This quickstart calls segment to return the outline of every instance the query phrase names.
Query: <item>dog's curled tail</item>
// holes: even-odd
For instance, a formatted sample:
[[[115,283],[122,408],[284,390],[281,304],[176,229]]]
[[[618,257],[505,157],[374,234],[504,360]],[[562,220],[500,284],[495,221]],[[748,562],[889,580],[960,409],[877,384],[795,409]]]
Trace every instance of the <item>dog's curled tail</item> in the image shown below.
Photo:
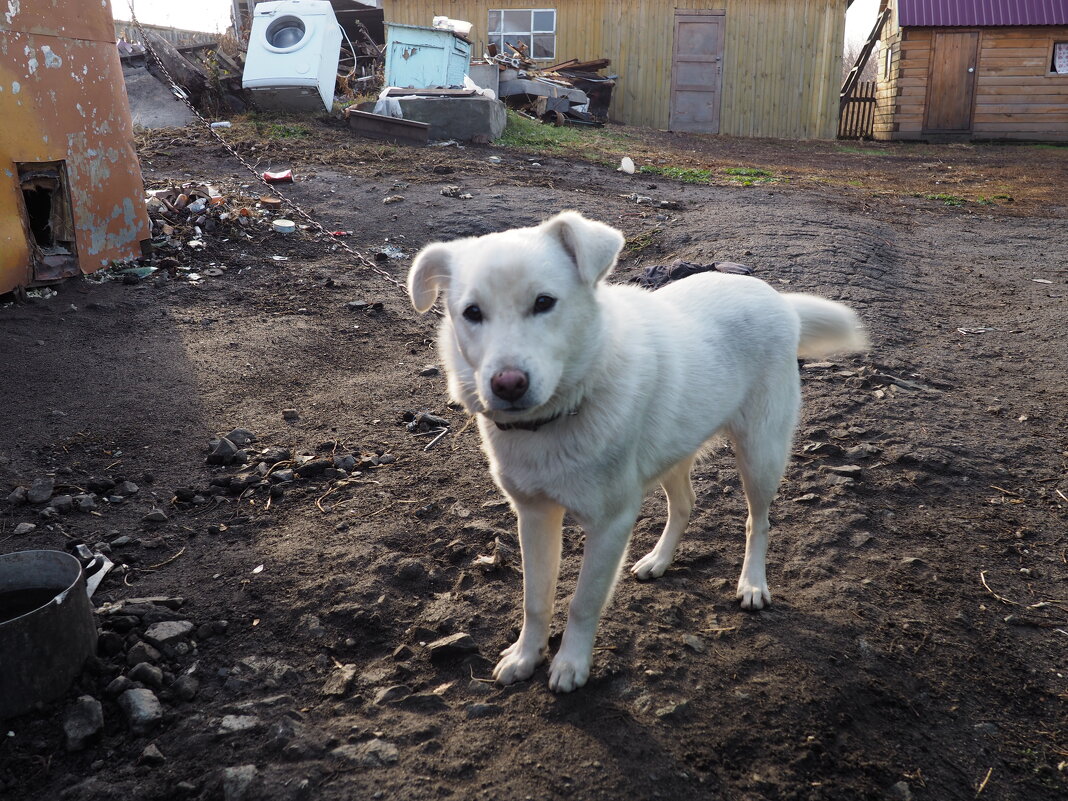
[[[802,358],[821,358],[835,352],[860,352],[868,349],[869,341],[863,326],[855,312],[843,304],[812,295],[797,293],[783,295],[799,317],[801,326],[798,356]]]

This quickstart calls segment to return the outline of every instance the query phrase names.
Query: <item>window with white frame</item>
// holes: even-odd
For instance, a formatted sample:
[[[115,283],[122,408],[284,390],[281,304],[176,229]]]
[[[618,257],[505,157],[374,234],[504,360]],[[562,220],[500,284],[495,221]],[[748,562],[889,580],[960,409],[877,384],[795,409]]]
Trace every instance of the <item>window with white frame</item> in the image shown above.
[[[518,49],[534,60],[553,60],[556,56],[556,10],[551,8],[544,9],[489,9],[487,35],[488,44],[495,44],[502,55],[512,55],[509,45]]]
[[[1056,42],[1053,47],[1053,51],[1051,67],[1051,72],[1058,74],[1068,74],[1068,42]]]

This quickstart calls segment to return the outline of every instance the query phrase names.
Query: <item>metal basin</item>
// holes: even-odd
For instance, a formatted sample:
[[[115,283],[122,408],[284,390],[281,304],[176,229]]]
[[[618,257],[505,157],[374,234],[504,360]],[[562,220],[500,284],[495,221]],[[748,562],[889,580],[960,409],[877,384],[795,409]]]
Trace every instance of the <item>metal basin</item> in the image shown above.
[[[37,550],[0,555],[0,720],[22,714],[39,702],[51,701],[65,694],[96,646],[97,632],[81,566],[77,559],[61,551]]]

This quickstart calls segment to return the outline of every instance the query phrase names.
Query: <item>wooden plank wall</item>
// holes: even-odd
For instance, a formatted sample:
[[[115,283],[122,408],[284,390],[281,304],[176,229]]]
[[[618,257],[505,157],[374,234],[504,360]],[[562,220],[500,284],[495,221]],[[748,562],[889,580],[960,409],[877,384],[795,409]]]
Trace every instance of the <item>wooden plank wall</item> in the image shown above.
[[[1050,75],[1051,46],[1054,41],[1068,41],[1068,26],[1052,27],[1031,27],[982,29],[979,47],[978,73],[972,134],[978,138],[999,138],[1068,140],[1068,75]]]
[[[1052,42],[1068,41],[1068,26],[979,28],[980,35],[972,138],[1034,139],[1068,141],[1068,76],[1049,74]],[[899,28],[895,12],[884,30],[881,46],[893,48],[891,71],[887,75],[884,69],[885,52],[880,48],[877,87],[877,104],[873,135],[877,139],[924,139],[923,126],[934,28]],[[884,7],[893,0],[883,0]]]
[[[721,128],[722,134],[792,138],[833,138],[836,132],[845,18],[845,0],[558,0],[554,2],[525,0],[384,0],[385,20],[427,26],[436,14],[474,22],[475,52],[484,50],[486,19],[490,8],[556,7],[557,13],[557,60],[609,57],[613,62],[608,71],[620,75],[611,107],[612,119],[629,124],[663,128],[668,126],[675,9],[722,9],[726,11]]]

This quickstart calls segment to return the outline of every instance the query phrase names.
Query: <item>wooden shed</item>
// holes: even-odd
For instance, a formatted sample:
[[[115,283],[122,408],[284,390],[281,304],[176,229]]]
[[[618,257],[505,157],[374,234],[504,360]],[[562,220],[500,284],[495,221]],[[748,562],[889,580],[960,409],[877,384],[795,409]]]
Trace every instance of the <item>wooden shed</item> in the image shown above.
[[[882,35],[873,136],[877,139],[1014,139],[1068,141],[1068,0],[999,0],[995,2],[961,2],[957,0],[882,0],[881,8],[891,13]]]
[[[437,14],[471,22],[475,55],[481,55],[489,44],[515,40],[527,44],[534,58],[547,66],[572,58],[583,60],[607,58],[613,63],[607,71],[618,76],[609,115],[613,121],[674,130],[746,136],[808,139],[835,138],[847,0],[556,0],[541,6],[517,0],[383,0],[386,21],[428,26]]]

